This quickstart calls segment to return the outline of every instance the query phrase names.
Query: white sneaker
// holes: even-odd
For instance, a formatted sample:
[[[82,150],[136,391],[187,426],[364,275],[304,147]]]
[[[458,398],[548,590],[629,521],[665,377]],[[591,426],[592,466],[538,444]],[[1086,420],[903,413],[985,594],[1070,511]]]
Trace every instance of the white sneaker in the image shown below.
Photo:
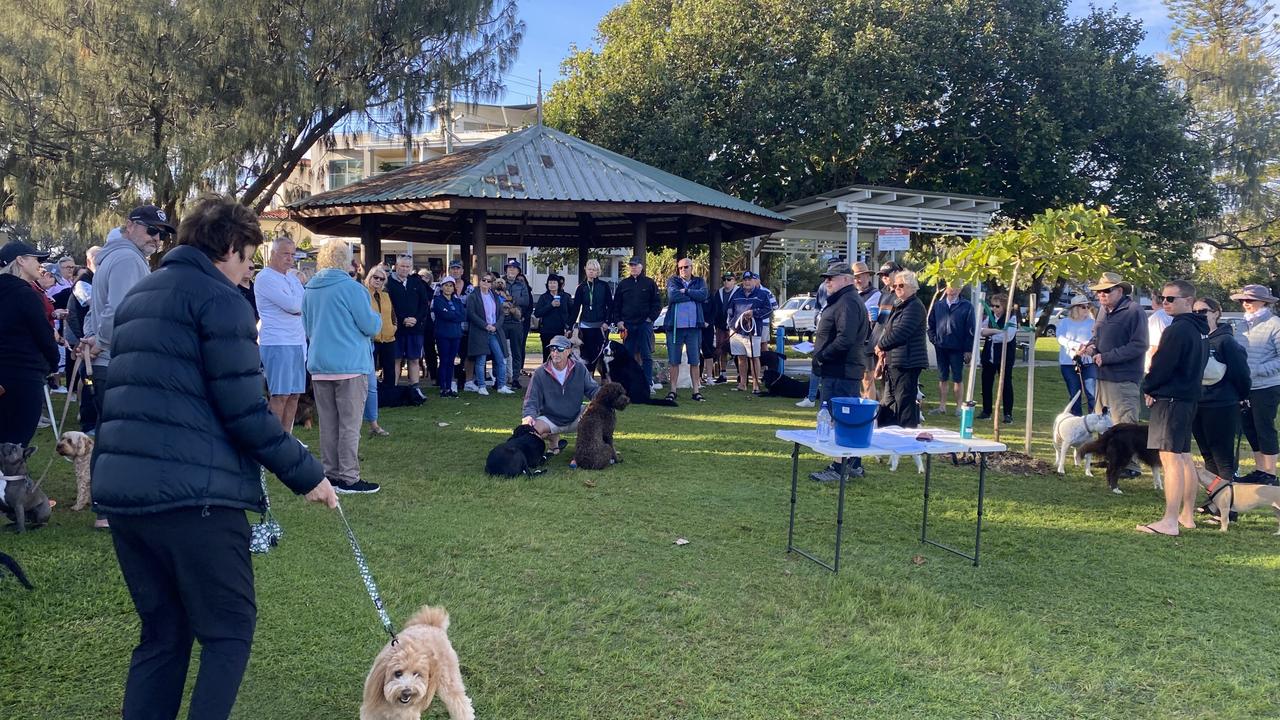
[[[796,407],[805,408],[811,408],[815,407],[815,402],[806,398],[805,398],[794,404]]]
[[[659,391],[663,389],[664,385],[660,383],[654,383],[650,386],[652,391]]]
[[[514,391],[505,385],[497,388],[497,393],[507,395],[514,394]]]
[[[51,393],[58,394],[67,394],[68,390],[64,387],[60,387],[51,389]]]
[[[482,389],[476,385],[473,381],[468,381],[463,385],[463,390],[471,392],[478,392]]]
[[[476,389],[479,395],[484,396],[489,396],[488,388],[481,386]]]

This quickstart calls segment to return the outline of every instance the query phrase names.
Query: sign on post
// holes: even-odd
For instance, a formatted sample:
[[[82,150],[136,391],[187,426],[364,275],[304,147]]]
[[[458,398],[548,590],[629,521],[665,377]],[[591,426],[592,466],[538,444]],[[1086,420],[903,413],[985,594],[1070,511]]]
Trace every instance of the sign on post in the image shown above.
[[[879,228],[877,232],[877,248],[879,252],[904,252],[910,250],[910,230],[906,228]]]

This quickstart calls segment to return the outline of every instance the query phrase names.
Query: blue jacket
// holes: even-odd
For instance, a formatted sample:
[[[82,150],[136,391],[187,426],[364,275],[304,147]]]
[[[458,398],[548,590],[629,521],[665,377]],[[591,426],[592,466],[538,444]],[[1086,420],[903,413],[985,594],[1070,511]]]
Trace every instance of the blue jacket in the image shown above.
[[[731,333],[739,334],[736,329],[736,324],[738,320],[747,309],[752,310],[755,323],[753,336],[759,337],[767,334],[772,313],[777,306],[777,302],[773,295],[766,287],[759,286],[748,295],[743,286],[738,286],[728,300],[726,309],[728,327]]]
[[[267,407],[252,311],[233,285],[199,249],[181,245],[166,254],[159,270],[138,281],[116,310],[111,369],[105,384],[105,409],[99,423],[92,470],[92,492],[95,510],[109,514],[146,514],[186,507],[217,506],[260,510],[263,500],[259,477],[259,462],[297,494],[309,492],[324,478],[320,463],[283,429]]]
[[[344,271],[334,268],[326,268],[318,273],[306,284],[303,299],[303,313],[304,325],[309,344],[307,367],[312,374],[354,374],[366,375],[373,371],[372,356],[369,350],[371,340],[380,330],[382,322],[380,315],[372,309],[367,290]]]
[[[669,304],[666,319],[666,326],[671,329],[675,329],[676,317],[676,306],[682,303],[691,302],[695,303],[696,311],[696,322],[695,327],[701,328],[705,322],[703,311],[703,306],[709,295],[707,287],[703,279],[699,277],[692,277],[687,284],[677,275],[668,278],[666,287]]]
[[[934,303],[928,319],[927,333],[929,341],[938,349],[971,352],[973,343],[975,322],[973,305],[961,296],[953,306],[948,306],[945,296],[939,296]]]
[[[435,337],[447,339],[460,339],[462,335],[462,324],[466,317],[466,311],[464,303],[460,296],[455,294],[448,300],[441,294],[436,294],[432,302],[432,310],[435,320]]]

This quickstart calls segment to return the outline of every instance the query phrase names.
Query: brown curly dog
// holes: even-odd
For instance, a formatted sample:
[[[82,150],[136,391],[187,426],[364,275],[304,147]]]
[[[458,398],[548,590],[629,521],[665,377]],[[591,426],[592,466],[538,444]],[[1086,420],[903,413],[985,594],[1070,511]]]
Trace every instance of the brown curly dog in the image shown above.
[[[573,462],[578,468],[600,470],[622,460],[612,442],[616,425],[616,412],[625,409],[630,403],[623,386],[616,382],[606,382],[601,387],[582,416],[578,427]]]

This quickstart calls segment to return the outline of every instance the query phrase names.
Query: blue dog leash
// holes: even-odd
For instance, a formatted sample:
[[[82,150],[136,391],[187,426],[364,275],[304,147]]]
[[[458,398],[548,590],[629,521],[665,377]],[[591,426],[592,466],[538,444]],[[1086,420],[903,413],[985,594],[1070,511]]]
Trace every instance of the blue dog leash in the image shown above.
[[[336,508],[343,524],[352,549],[361,578],[379,616],[382,626],[391,638],[392,645],[396,644],[398,640],[394,627],[386,611],[376,583],[373,578],[366,560],[353,531],[345,516],[341,504],[337,503]]]

